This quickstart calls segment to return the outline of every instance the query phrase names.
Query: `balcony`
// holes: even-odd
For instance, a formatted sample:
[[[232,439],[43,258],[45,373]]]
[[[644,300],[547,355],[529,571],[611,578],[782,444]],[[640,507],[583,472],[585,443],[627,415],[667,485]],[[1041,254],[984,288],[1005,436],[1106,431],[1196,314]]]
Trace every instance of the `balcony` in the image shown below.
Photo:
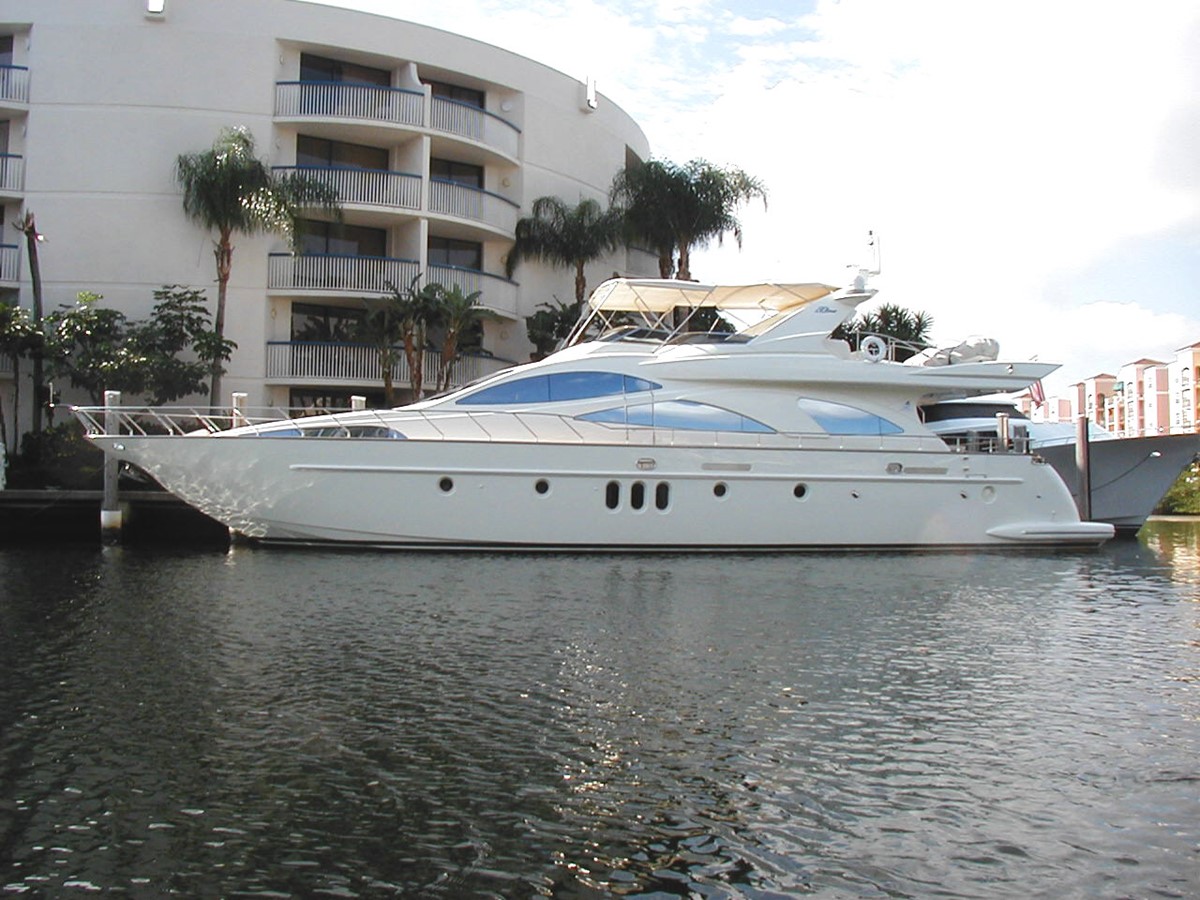
[[[510,237],[514,235],[519,213],[519,206],[503,197],[485,190],[441,179],[431,179],[429,197],[429,212],[462,220],[469,220]]]
[[[421,179],[419,175],[392,171],[342,167],[273,167],[273,171],[281,175],[302,175],[323,183],[337,191],[339,201],[342,205],[378,207],[410,211],[419,210],[421,205]]]
[[[477,303],[493,312],[513,320],[517,320],[517,284],[500,276],[493,275],[477,270],[448,265],[430,264],[425,274],[425,281],[431,283],[439,283],[448,288],[456,285],[467,295],[477,291],[481,293]]]
[[[0,153],[0,195],[11,196],[22,196],[24,189],[24,161],[22,156],[6,153]]]
[[[358,344],[307,342],[271,342],[266,345],[266,378],[271,382],[314,385],[323,384],[347,386],[380,387],[383,382],[376,348]],[[511,366],[512,362],[489,356],[467,355],[456,361],[451,369],[451,386],[458,387]],[[426,350],[423,363],[426,386],[432,387],[440,362],[440,353]],[[393,373],[393,380],[402,388],[409,383],[409,370],[401,349]]]
[[[29,87],[29,69],[23,66],[3,65],[0,69],[0,103],[28,105]]]
[[[268,258],[268,291],[329,292],[343,294],[385,294],[390,292],[390,284],[402,289],[410,283],[419,273],[419,262],[412,260],[368,256],[273,253]]]
[[[20,280],[20,249],[17,245],[7,244],[0,244],[0,285],[11,287],[16,287]]]
[[[520,131],[512,124],[491,113],[469,104],[432,96],[425,91],[339,82],[296,81],[276,83],[275,118],[310,122],[322,120],[380,126],[391,129],[421,131],[469,142],[511,161],[517,160]]]

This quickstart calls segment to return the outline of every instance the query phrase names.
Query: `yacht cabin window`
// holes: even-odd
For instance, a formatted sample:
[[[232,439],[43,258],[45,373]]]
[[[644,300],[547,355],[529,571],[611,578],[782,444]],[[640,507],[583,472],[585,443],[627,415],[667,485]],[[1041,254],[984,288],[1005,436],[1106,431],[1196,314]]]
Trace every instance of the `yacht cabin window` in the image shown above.
[[[568,401],[656,390],[661,386],[650,381],[618,373],[583,371],[579,372],[562,372],[528,377],[505,382],[482,389],[457,401],[461,405],[488,405]]]
[[[892,422],[874,414],[849,405],[829,401],[810,398],[800,398],[798,404],[801,411],[809,415],[817,425],[829,434],[842,435],[880,435],[902,433],[904,429]]]
[[[575,417],[581,420],[611,424],[693,430],[735,432],[774,433],[774,429],[758,421],[729,410],[693,401],[673,400],[610,408]]]

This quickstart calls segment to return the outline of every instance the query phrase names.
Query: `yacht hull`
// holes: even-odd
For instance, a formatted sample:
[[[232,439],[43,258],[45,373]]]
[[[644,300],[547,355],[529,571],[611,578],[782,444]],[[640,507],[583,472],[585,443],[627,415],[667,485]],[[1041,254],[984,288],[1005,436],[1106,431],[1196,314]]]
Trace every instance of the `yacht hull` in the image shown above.
[[[577,444],[269,437],[218,435],[93,436],[100,448],[143,469],[170,491],[239,534],[262,542],[375,545],[403,547],[610,551],[631,550],[760,550],[884,548],[1095,546],[1113,535],[1110,525],[1079,522],[1071,496],[1053,468],[1027,455],[894,450]]]
[[[1131,533],[1139,529],[1183,470],[1200,452],[1200,434],[1168,435],[1093,441],[1089,443],[1090,493],[1091,516],[1093,520],[1113,524],[1119,532]],[[1056,469],[1076,500],[1080,492],[1076,442],[1039,447],[1036,451]]]

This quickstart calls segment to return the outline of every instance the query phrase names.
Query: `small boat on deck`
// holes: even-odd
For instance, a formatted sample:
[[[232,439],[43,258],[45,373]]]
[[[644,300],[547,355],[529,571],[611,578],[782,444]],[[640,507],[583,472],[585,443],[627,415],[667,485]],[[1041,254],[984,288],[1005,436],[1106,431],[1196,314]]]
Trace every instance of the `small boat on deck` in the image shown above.
[[[1019,390],[1057,368],[1053,363],[983,360],[931,367],[890,362],[869,342],[858,352],[830,334],[876,293],[860,280],[847,289],[812,283],[717,286],[675,281],[614,279],[595,289],[565,347],[545,359],[506,370],[444,396],[397,408],[280,419],[231,410],[220,418],[186,409],[74,408],[97,447],[144,470],[173,493],[247,538],[277,544],[345,544],[389,547],[598,551],[760,551],[852,549],[1091,547],[1113,536],[1111,524],[1080,521],[1070,494],[1055,469],[1025,447],[982,453],[949,444],[922,420],[918,410],[936,401]],[[106,434],[105,413],[120,426]]]

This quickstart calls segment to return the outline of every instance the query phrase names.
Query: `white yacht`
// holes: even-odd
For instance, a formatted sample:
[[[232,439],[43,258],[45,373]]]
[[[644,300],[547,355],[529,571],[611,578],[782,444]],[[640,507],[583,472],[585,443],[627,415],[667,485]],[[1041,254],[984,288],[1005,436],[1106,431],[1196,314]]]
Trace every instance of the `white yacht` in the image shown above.
[[[1091,423],[1088,436],[1089,453],[1088,501],[1092,520],[1113,524],[1118,533],[1131,534],[1138,531],[1183,470],[1200,454],[1200,434],[1170,434],[1120,438]],[[921,413],[929,428],[946,440],[977,452],[997,439],[997,415],[1006,416],[1012,441],[1027,441],[1030,450],[1045,459],[1056,469],[1078,503],[1084,487],[1077,460],[1077,429],[1072,423],[1031,421],[1007,399],[949,401],[922,408]]]
[[[188,410],[75,408],[97,446],[149,473],[167,489],[245,537],[271,543],[342,543],[399,547],[608,551],[1095,546],[1114,535],[1111,524],[1080,521],[1069,492],[1052,466],[1013,445],[1000,452],[972,452],[949,445],[923,423],[917,409],[936,400],[1020,390],[1057,367],[1040,362],[963,361],[943,367],[888,362],[871,341],[856,352],[829,334],[875,293],[860,280],[845,290],[821,284],[702,285],[688,282],[616,279],[597,287],[565,347],[542,361],[514,367],[450,394],[393,410],[369,410],[281,420],[258,419],[235,410],[223,421]]]

